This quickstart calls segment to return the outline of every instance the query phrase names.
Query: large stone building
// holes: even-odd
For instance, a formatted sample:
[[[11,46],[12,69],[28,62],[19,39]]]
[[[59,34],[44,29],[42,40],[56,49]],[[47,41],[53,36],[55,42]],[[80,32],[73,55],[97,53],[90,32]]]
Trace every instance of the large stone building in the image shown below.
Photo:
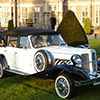
[[[37,28],[50,28],[51,24],[51,18],[54,17],[56,18],[56,28],[59,25],[63,18],[63,17],[67,11],[69,9],[75,12],[76,15],[82,25],[84,24],[84,20],[87,16],[88,17],[92,20],[91,21],[92,26],[99,26],[100,22],[100,0],[0,0],[0,27],[7,27],[8,25],[8,21],[11,19],[13,19],[15,27],[20,27],[18,26],[25,27],[27,26],[27,19],[30,18],[33,20],[33,26]]]

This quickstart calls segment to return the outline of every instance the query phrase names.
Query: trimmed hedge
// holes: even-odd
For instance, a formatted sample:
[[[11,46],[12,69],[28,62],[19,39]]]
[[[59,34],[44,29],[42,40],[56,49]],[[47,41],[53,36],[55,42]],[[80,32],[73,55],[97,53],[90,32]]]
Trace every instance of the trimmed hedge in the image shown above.
[[[87,44],[88,44],[88,41],[86,36],[84,30],[80,24],[74,13],[70,10],[68,10],[62,21],[57,30],[57,31],[61,32],[61,34],[66,43],[71,46],[76,46],[84,44],[82,45]]]
[[[9,20],[8,23],[8,30],[13,30],[14,29],[13,20]]]
[[[90,18],[85,18],[84,23],[84,30],[87,35],[89,35],[91,32],[91,23]]]

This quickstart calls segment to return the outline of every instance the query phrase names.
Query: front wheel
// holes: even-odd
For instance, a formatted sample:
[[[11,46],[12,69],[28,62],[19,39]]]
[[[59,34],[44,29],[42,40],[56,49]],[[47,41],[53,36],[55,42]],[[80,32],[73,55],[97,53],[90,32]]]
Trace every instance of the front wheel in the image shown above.
[[[62,98],[68,98],[68,99],[74,96],[75,94],[75,88],[73,82],[73,81],[68,75],[64,74],[60,74],[60,76],[59,74],[55,81],[55,90],[58,96]]]

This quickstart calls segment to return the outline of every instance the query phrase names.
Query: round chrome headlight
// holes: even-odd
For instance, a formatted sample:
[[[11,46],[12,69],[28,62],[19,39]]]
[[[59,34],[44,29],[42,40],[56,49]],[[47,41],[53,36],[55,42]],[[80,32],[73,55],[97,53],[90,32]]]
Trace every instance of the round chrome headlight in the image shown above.
[[[71,62],[72,60],[73,64],[77,65],[75,64],[79,64],[80,66],[81,60],[81,56],[77,54],[75,54],[71,57]]]

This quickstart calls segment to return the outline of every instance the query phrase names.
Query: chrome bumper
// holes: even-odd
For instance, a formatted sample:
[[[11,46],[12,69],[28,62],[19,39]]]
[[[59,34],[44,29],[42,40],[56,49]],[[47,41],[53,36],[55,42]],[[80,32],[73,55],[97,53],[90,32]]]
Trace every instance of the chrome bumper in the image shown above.
[[[76,84],[73,84],[77,87],[80,86],[84,86],[92,84],[95,85],[99,85],[100,83],[100,76],[99,78],[93,79],[84,80],[80,81],[75,81],[74,83]]]

